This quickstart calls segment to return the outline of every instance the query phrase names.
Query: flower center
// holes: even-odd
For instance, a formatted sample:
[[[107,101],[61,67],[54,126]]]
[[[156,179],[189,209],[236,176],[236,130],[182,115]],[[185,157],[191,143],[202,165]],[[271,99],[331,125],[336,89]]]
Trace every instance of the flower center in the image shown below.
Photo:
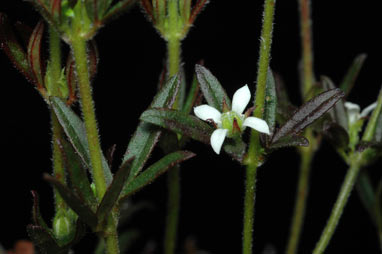
[[[228,130],[227,136],[229,137],[233,137],[235,135],[240,135],[243,130],[243,127],[244,115],[239,114],[233,111],[228,111],[230,112],[223,113],[221,117],[222,124],[222,128]],[[239,130],[234,128],[234,121],[236,120]]]

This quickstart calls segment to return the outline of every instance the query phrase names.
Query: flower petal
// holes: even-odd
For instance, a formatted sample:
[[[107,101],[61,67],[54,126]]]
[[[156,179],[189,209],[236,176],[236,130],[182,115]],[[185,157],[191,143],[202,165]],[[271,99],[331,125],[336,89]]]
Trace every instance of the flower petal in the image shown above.
[[[212,134],[210,140],[211,145],[216,154],[220,154],[220,151],[227,134],[228,130],[226,129],[216,129]]]
[[[255,117],[247,117],[244,122],[243,125],[243,126],[247,126],[256,130],[262,133],[268,134],[269,136],[270,132],[269,127],[267,123],[262,119]]]
[[[374,102],[374,103],[370,105],[364,109],[362,111],[360,115],[360,117],[365,117],[371,113],[376,107],[377,106],[377,102]]]
[[[195,107],[194,108],[194,112],[197,117],[205,121],[208,119],[212,119],[215,123],[220,124],[221,124],[221,113],[216,109],[215,108],[205,104]]]
[[[249,102],[251,97],[251,93],[247,85],[244,86],[236,91],[233,97],[232,106],[232,111],[234,111],[239,114],[242,114],[244,110],[247,106]]]
[[[347,111],[348,117],[349,122],[350,124],[356,122],[360,117],[360,108],[358,104],[353,103],[349,102],[345,102],[344,105]]]

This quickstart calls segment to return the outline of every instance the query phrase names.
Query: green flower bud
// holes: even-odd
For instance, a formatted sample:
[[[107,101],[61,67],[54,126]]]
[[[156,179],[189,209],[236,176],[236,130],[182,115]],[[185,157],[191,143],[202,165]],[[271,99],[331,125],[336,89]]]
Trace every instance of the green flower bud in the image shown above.
[[[57,212],[55,217],[53,221],[53,231],[57,239],[61,242],[65,243],[71,240],[73,236],[74,232],[74,227],[72,219],[70,217],[65,210],[61,210]]]

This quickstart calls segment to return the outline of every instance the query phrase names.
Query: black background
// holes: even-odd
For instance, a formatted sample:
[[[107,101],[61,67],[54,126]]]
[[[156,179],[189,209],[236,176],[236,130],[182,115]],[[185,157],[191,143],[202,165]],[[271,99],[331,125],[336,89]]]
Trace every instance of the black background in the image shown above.
[[[49,114],[45,104],[33,87],[12,66],[4,54],[0,52],[1,98],[1,151],[0,191],[1,195],[0,242],[8,249],[16,239],[27,237],[24,227],[30,222],[31,198],[30,190],[37,190],[41,196],[43,214],[47,220],[53,215],[51,187],[41,179],[43,172],[51,172]],[[100,55],[99,71],[93,85],[103,150],[117,144],[115,166],[117,166],[136,127],[140,113],[146,109],[155,93],[156,86],[166,53],[165,44],[136,6],[131,11],[102,29],[96,37]],[[239,253],[241,249],[242,212],[244,169],[225,155],[216,156],[210,147],[195,143],[186,147],[199,155],[182,165],[182,198],[179,243],[179,251],[186,237],[194,236],[202,248],[214,253]],[[313,1],[315,68],[316,75],[328,75],[338,84],[355,56],[360,53],[368,53],[368,58],[349,100],[360,104],[362,108],[375,101],[381,82],[381,74],[382,40],[379,36],[382,17],[378,9],[365,1]],[[188,37],[183,44],[183,58],[189,79],[192,74],[194,63],[203,58],[207,67],[215,74],[230,94],[243,85],[248,84],[253,92],[257,68],[258,46],[262,16],[262,1],[232,1],[212,0],[198,18]],[[265,166],[259,169],[257,191],[255,226],[255,252],[259,253],[268,244],[273,244],[281,254],[285,248],[294,201],[298,164],[298,158],[293,148],[273,153]],[[320,236],[347,168],[325,141],[316,157],[313,169],[305,226],[301,241],[300,253],[309,253]],[[290,96],[296,104],[300,104],[297,67],[300,58],[297,1],[277,1],[271,67],[281,75],[287,84]],[[357,195],[353,192],[327,253],[378,253],[378,244],[376,232]],[[159,180],[135,195],[134,200],[149,200],[156,209],[143,211],[133,220],[132,225],[144,232],[136,247],[137,253],[144,242],[151,240],[157,242],[157,252],[161,254],[161,248],[166,202],[166,177],[162,176]],[[0,2],[0,11],[6,13],[13,21],[20,20],[33,26],[38,20],[38,15],[28,3],[17,0],[5,0]],[[94,243],[94,237],[88,236],[76,249],[88,254]],[[381,176],[381,162],[367,169],[376,183]],[[155,151],[152,160],[159,158],[160,153]]]

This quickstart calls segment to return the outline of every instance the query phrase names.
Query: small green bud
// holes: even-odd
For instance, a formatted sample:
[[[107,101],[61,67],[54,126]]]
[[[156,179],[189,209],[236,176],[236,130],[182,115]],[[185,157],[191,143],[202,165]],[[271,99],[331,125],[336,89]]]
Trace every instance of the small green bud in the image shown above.
[[[73,236],[74,232],[74,229],[73,222],[70,217],[65,210],[59,210],[54,218],[53,223],[53,231],[55,235],[59,241],[65,243],[71,240]]]

